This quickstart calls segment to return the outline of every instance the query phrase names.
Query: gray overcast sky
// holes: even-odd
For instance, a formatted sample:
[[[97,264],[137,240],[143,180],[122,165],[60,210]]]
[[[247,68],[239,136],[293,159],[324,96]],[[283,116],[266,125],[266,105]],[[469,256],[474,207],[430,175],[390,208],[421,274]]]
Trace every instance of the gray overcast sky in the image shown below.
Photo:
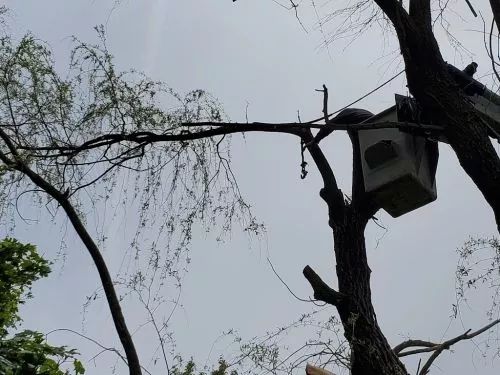
[[[182,92],[197,88],[206,89],[218,97],[232,121],[244,121],[247,102],[249,121],[295,121],[298,109],[303,120],[321,116],[322,97],[313,90],[325,83],[330,88],[330,109],[341,107],[378,85],[402,69],[394,37],[390,32],[385,34],[375,25],[347,48],[347,39],[331,44],[328,50],[319,48],[324,38],[316,26],[316,17],[308,1],[301,4],[299,13],[308,32],[304,31],[293,14],[270,0],[208,1],[185,0],[123,1],[115,7],[112,1],[67,0],[6,1],[12,11],[8,26],[18,36],[29,30],[53,48],[58,67],[63,70],[67,61],[71,34],[85,41],[96,41],[93,25],[105,24],[116,65],[122,69],[134,67]],[[191,253],[192,263],[183,284],[182,303],[173,320],[178,352],[184,357],[194,356],[198,363],[215,362],[219,354],[231,353],[226,342],[213,343],[224,329],[236,328],[245,339],[274,329],[311,310],[311,306],[295,300],[275,277],[265,260],[268,255],[280,274],[297,295],[308,297],[312,291],[300,271],[308,263],[333,286],[336,282],[331,238],[325,207],[318,195],[321,183],[312,165],[307,180],[299,180],[299,141],[286,135],[249,134],[244,142],[238,135],[233,140],[233,165],[243,193],[268,229],[266,239],[250,241],[238,228],[224,244],[217,243],[215,235],[199,232],[194,239]],[[496,233],[492,214],[446,145],[442,147],[437,179],[438,201],[395,220],[381,211],[379,216],[388,233],[370,224],[366,237],[372,276],[373,298],[379,323],[393,346],[408,337],[437,341],[483,325],[486,321],[485,309],[489,304],[488,295],[479,291],[460,319],[450,323],[451,306],[455,301],[456,248],[470,235],[488,235]],[[82,316],[82,303],[98,286],[97,274],[84,248],[67,226],[47,222],[45,212],[26,208],[25,215],[41,219],[37,225],[19,224],[13,233],[22,241],[32,241],[50,258],[55,258],[63,235],[68,245],[63,267],[56,266],[50,278],[40,282],[35,289],[35,300],[24,308],[26,326],[44,331],[64,327],[81,331],[109,346],[120,347],[104,300],[93,303],[86,314]],[[473,59],[479,63],[479,76],[490,69],[478,30],[482,29],[481,18],[473,18],[463,0],[450,2],[460,17],[450,14],[454,32],[471,54],[460,54],[450,46],[443,32],[439,31],[444,58],[462,68]],[[477,373],[487,375],[495,373],[491,356],[484,360],[473,343],[463,343],[456,346],[454,353],[444,353],[434,372],[462,375]],[[89,217],[89,225],[106,227],[109,240],[105,254],[113,270],[118,271],[129,238],[125,221],[133,221],[134,210],[126,211],[127,217],[109,222],[99,209],[94,217]],[[345,191],[349,191],[351,167],[350,146],[345,134],[335,134],[324,141],[323,146]],[[393,93],[406,94],[404,78],[400,77],[356,106],[376,112],[393,105]],[[70,334],[57,333],[50,336],[51,341],[78,347],[87,361],[100,349]],[[155,368],[146,362],[157,345],[152,331],[144,328],[135,335],[144,364],[156,375]],[[104,374],[116,360],[111,354],[104,354],[87,365],[87,374]],[[127,303],[125,313],[132,330],[146,320],[144,312],[137,304]],[[319,13],[324,15],[345,1],[316,1]],[[300,346],[304,337],[287,337],[288,343]],[[408,371],[416,372],[415,361],[409,361]],[[332,22],[324,27],[330,32],[335,27]],[[165,288],[165,293],[175,293],[174,289]]]

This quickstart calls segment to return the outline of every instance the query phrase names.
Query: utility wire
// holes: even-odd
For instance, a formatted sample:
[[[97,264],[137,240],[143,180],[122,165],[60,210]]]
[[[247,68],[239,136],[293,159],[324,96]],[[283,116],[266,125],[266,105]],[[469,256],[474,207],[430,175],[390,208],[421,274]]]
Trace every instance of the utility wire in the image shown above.
[[[328,117],[330,117],[351,106],[366,98],[367,97],[380,89],[395,79],[402,74],[405,70],[404,69],[383,83],[367,93],[354,101],[342,107],[334,112],[329,114]],[[319,121],[324,119],[324,116],[317,119],[307,122],[307,124],[311,124]]]

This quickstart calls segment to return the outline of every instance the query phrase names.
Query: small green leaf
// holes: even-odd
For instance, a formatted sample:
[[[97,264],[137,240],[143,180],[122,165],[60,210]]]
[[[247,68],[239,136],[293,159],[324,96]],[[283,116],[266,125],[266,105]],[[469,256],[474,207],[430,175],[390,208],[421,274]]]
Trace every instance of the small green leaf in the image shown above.
[[[74,361],[74,365],[75,375],[82,374],[86,373],[82,363],[79,360],[75,359]]]

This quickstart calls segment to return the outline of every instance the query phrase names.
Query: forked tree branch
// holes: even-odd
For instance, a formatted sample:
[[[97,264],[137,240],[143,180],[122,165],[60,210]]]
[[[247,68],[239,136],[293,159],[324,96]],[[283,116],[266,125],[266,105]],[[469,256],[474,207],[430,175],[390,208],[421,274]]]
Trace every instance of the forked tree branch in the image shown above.
[[[437,357],[445,350],[449,349],[453,345],[460,341],[467,340],[471,339],[488,330],[500,322],[500,319],[498,319],[478,330],[474,332],[470,333],[470,329],[464,333],[452,339],[446,341],[439,345],[434,352],[427,361],[422,367],[418,375],[425,375],[429,373],[430,367]]]
[[[419,371],[419,375],[425,375],[429,373],[430,366],[443,351],[450,349],[451,346],[461,341],[469,340],[487,331],[499,323],[500,323],[500,318],[474,332],[470,332],[470,329],[464,333],[440,344],[422,340],[407,340],[398,345],[393,348],[393,351],[400,357],[429,352],[433,352],[429,358]],[[417,347],[419,348],[402,352],[403,350],[412,347]]]
[[[342,191],[338,187],[334,173],[328,161],[324,155],[315,137],[312,135],[311,128],[304,128],[301,135],[303,143],[306,147],[311,155],[323,179],[324,187],[320,192],[320,196],[324,199],[327,204],[329,212],[329,223],[331,227],[332,225],[331,219],[335,213],[338,217],[342,215],[345,207]],[[326,127],[330,128],[332,124],[328,122],[328,88],[323,84],[323,97],[323,111],[325,124],[321,127],[322,131]],[[335,129],[333,126],[331,132]]]
[[[122,360],[125,365],[127,365],[127,361],[126,359],[119,350],[113,347],[108,347],[104,345],[95,339],[74,330],[66,328],[59,328],[50,331],[45,334],[46,339],[49,335],[50,335],[54,333],[61,332],[68,332],[78,336],[87,340],[98,346],[101,350],[102,349],[100,353],[106,352],[110,352],[114,353]]]

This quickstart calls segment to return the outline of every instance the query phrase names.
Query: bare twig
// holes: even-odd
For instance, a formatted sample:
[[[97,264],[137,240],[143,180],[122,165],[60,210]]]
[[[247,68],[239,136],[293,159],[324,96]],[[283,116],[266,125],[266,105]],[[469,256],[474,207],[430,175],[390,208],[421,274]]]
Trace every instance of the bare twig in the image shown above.
[[[308,299],[304,299],[297,296],[291,289],[287,284],[281,277],[277,272],[274,267],[270,259],[268,257],[267,260],[273,272],[280,281],[287,289],[292,295],[294,297],[298,300],[304,302],[314,302],[314,300]]]
[[[329,123],[328,122],[329,117],[328,112],[328,90],[325,84],[323,84],[323,89],[319,90],[318,89],[315,91],[322,92],[323,92],[323,113],[325,124]]]
[[[497,64],[494,57],[493,50],[492,42],[493,36],[493,30],[495,22],[496,21],[492,20],[491,26],[489,34],[489,54],[492,65],[492,68],[495,75],[498,81],[499,80],[500,82],[500,76],[498,71],[497,70]],[[484,18],[483,21],[484,23]]]
[[[157,323],[154,313],[151,308],[149,304],[149,300],[147,301],[144,300],[140,291],[136,290],[139,300],[142,303],[150,318],[149,322],[152,324],[158,339],[163,358],[167,371],[167,375],[171,375],[171,370],[168,362],[164,340],[161,333],[161,330]]]
[[[299,4],[296,4],[293,0],[289,0],[291,4],[290,10],[291,9],[293,9],[295,13],[295,16],[297,20],[301,26],[303,30],[307,33],[308,32],[301,20],[298,14],[298,8]]]
[[[422,367],[418,375],[425,375],[429,373],[430,367],[435,360],[444,350],[448,350],[453,345],[464,340],[469,340],[481,334],[490,329],[499,323],[500,323],[500,318],[474,332],[470,332],[470,329],[460,335],[446,341],[440,344],[422,340],[408,340],[394,347],[393,350],[399,357],[429,352],[433,352],[432,354]],[[410,348],[411,347],[418,347],[420,348],[403,352],[404,349]]]
[[[418,375],[420,370],[421,364],[421,359],[420,357],[417,368],[416,375]]]
[[[378,86],[357,99],[344,106],[337,110],[329,114],[328,113],[328,117],[332,117],[332,116],[353,105],[359,102],[380,89],[398,77],[406,71],[403,69],[395,75],[384,82]],[[324,116],[310,121],[307,123],[315,123],[324,119]]]
[[[60,332],[68,332],[74,334],[83,338],[93,343],[99,347],[104,351],[107,351],[115,353],[127,366],[127,361],[125,357],[121,354],[119,350],[113,347],[107,347],[102,344],[96,340],[90,337],[71,329],[63,328],[58,328],[60,329],[56,329],[52,330],[45,334],[45,337],[47,337],[53,333]]]

